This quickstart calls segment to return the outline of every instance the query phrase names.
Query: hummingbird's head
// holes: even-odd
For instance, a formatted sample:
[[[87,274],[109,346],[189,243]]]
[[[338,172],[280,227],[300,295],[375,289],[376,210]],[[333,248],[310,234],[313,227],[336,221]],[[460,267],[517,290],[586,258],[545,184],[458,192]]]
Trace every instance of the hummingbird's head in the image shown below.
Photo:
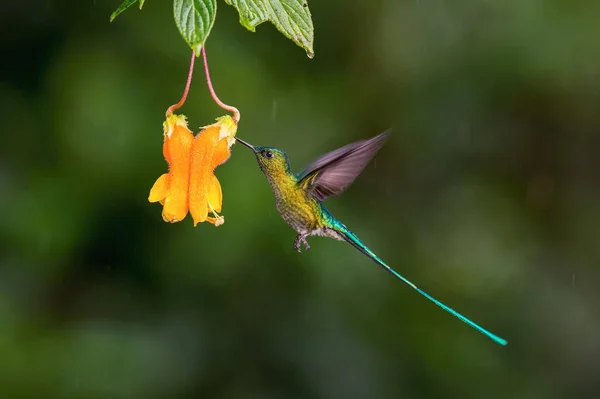
[[[275,147],[253,146],[246,142],[236,137],[236,140],[253,151],[255,155],[261,170],[268,177],[275,177],[281,174],[288,173],[290,172],[290,168],[288,158],[284,151]]]

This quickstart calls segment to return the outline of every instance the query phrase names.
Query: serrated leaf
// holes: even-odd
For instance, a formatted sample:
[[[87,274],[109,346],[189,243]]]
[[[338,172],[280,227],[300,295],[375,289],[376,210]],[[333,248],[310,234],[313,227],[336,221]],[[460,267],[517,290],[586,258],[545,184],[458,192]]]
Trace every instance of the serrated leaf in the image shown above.
[[[314,40],[314,28],[310,12],[306,0],[224,0],[227,4],[231,5],[237,9],[240,16],[240,24],[254,33],[255,27],[264,22],[271,21],[279,31],[305,50],[309,58],[314,58],[313,44]]]
[[[120,14],[128,8],[134,4],[139,1],[139,9],[141,10],[144,4],[144,0],[124,0],[118,8],[111,14],[110,21],[111,22]]]
[[[183,38],[194,51],[197,56],[200,54],[201,49],[205,42],[213,26],[216,16],[216,9],[217,7],[216,0],[174,0],[174,12],[175,22]]]

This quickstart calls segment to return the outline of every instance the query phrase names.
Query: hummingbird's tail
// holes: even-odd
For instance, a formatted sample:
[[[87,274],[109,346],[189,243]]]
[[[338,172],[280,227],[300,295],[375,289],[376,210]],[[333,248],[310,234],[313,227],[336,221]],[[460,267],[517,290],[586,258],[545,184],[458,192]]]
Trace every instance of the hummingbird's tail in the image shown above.
[[[342,235],[345,240],[361,252],[370,258],[376,263],[388,271],[425,297],[440,307],[490,338],[497,343],[504,346],[508,343],[506,340],[501,338],[490,332],[449,307],[440,302],[416,286],[385,263],[365,245],[362,242],[356,235],[344,227],[339,227],[335,229]]]

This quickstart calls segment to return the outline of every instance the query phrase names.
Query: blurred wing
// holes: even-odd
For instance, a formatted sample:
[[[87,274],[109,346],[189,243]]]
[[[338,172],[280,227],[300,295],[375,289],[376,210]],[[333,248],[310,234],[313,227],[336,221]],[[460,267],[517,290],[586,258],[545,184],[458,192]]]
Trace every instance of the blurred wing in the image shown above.
[[[322,201],[328,197],[340,194],[353,182],[383,145],[388,137],[390,130],[389,130],[370,139],[352,143],[326,154],[319,158],[299,173],[300,180],[298,184],[318,199]]]

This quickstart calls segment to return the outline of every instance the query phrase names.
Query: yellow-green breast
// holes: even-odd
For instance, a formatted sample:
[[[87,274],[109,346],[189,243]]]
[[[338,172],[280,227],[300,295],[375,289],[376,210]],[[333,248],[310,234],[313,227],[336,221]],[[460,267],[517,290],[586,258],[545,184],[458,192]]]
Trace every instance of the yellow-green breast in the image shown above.
[[[316,199],[297,185],[297,178],[289,175],[283,178],[270,177],[269,180],[275,196],[277,209],[286,223],[295,230],[300,233],[305,233],[323,227],[322,220],[320,220],[320,205]]]

